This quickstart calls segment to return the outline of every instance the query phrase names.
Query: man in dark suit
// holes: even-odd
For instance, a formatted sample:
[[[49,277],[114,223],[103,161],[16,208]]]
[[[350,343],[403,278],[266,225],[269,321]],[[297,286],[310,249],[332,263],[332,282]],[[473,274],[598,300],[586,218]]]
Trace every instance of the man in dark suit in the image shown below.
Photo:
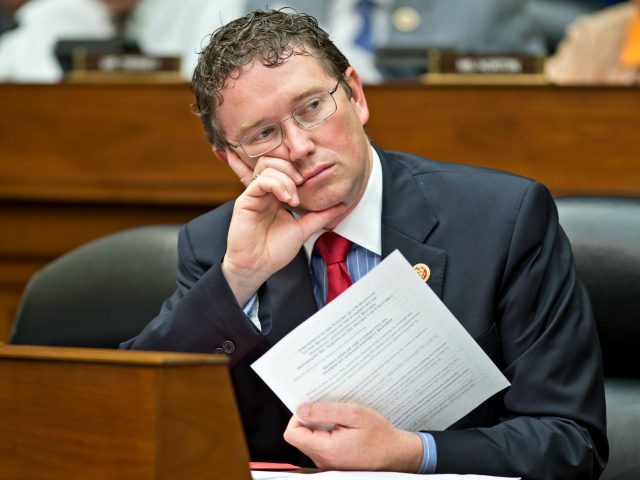
[[[226,353],[252,459],[287,462],[333,469],[390,470],[427,473],[475,473],[545,479],[597,478],[607,459],[602,375],[598,342],[587,295],[575,272],[569,243],[558,224],[554,203],[547,190],[539,183],[503,172],[431,161],[404,153],[383,151],[371,144],[364,129],[370,115],[359,76],[310,16],[271,11],[252,13],[218,30],[202,54],[193,79],[197,110],[216,155],[231,167],[247,189],[235,200],[183,226],[179,239],[178,288],[157,316],[138,336],[121,345],[126,348]],[[445,431],[408,432],[396,428],[374,411],[361,405],[326,403],[301,406],[294,418],[250,368],[250,364],[326,302],[326,269],[313,244],[324,230],[332,230],[353,242],[347,260],[348,272],[354,281],[396,248],[411,262],[427,264],[431,272],[428,284],[511,382],[511,386],[488,400]],[[337,424],[333,431],[319,431],[304,424]]]

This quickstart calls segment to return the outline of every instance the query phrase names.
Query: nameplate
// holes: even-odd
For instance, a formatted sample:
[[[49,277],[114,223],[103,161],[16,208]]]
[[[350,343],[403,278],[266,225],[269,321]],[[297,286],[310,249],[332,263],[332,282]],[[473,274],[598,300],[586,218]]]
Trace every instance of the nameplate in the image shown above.
[[[179,72],[180,68],[180,58],[169,56],[155,56],[138,53],[88,53],[82,49],[77,49],[73,55],[73,64],[72,71],[78,72],[121,73],[148,73]]]
[[[429,57],[430,73],[443,74],[484,75],[505,75],[538,74],[542,73],[544,57],[535,55],[489,54],[465,54],[430,50]]]

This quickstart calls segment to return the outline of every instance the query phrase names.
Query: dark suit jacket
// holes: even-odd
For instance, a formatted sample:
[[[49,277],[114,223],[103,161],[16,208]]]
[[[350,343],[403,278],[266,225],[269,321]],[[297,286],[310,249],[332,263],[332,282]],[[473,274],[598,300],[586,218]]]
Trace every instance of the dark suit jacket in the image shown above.
[[[575,272],[569,242],[559,226],[554,202],[546,189],[539,183],[503,172],[432,161],[403,153],[379,151],[383,171],[382,256],[398,248],[411,264],[426,263],[432,271],[428,284],[512,383],[510,388],[491,398],[446,431],[433,431],[437,447],[437,472],[472,473],[546,479],[597,478],[608,455],[600,352],[588,297]],[[179,245],[178,289],[164,304],[160,313],[137,337],[121,345],[125,348],[207,352],[224,350],[231,358],[231,373],[252,459],[308,464],[309,460],[283,441],[282,435],[291,414],[249,367],[252,362],[316,310],[305,252],[301,250],[290,264],[272,276],[259,291],[261,335],[246,318],[221,274],[220,264],[226,249],[227,230],[234,204],[228,203],[190,222],[180,230]]]

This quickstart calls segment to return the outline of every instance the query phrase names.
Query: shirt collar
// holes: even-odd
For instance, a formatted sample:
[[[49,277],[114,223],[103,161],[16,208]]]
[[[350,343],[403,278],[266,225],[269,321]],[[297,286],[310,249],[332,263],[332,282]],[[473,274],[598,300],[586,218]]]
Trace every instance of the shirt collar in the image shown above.
[[[376,254],[381,256],[381,225],[382,203],[382,171],[379,157],[375,149],[371,145],[372,170],[364,194],[356,206],[333,230],[340,235]],[[311,235],[309,239],[303,244],[307,255],[310,260],[315,241],[326,230],[321,230]]]

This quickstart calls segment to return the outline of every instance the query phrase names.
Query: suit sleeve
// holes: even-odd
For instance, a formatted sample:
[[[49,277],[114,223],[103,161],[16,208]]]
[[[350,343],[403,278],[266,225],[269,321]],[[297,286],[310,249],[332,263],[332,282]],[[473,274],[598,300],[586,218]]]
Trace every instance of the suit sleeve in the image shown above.
[[[177,272],[177,288],[173,295],[163,303],[159,315],[150,322],[138,336],[122,343],[119,348],[126,349],[212,353],[224,353],[229,355],[231,367],[245,356],[262,338],[238,304],[221,270],[221,259],[209,265],[198,259],[190,240],[188,226],[183,226],[180,230],[178,241],[179,261]]]
[[[577,277],[569,242],[559,225],[554,201],[543,186],[533,182],[524,193],[516,216],[503,276],[495,304],[496,323],[500,332],[505,374],[512,384],[504,396],[503,413],[497,425],[480,428],[429,432],[434,436],[437,448],[436,473],[472,473],[502,476],[520,476],[527,479],[584,479],[597,478],[604,467],[608,453],[601,360],[595,324],[586,291]]]

